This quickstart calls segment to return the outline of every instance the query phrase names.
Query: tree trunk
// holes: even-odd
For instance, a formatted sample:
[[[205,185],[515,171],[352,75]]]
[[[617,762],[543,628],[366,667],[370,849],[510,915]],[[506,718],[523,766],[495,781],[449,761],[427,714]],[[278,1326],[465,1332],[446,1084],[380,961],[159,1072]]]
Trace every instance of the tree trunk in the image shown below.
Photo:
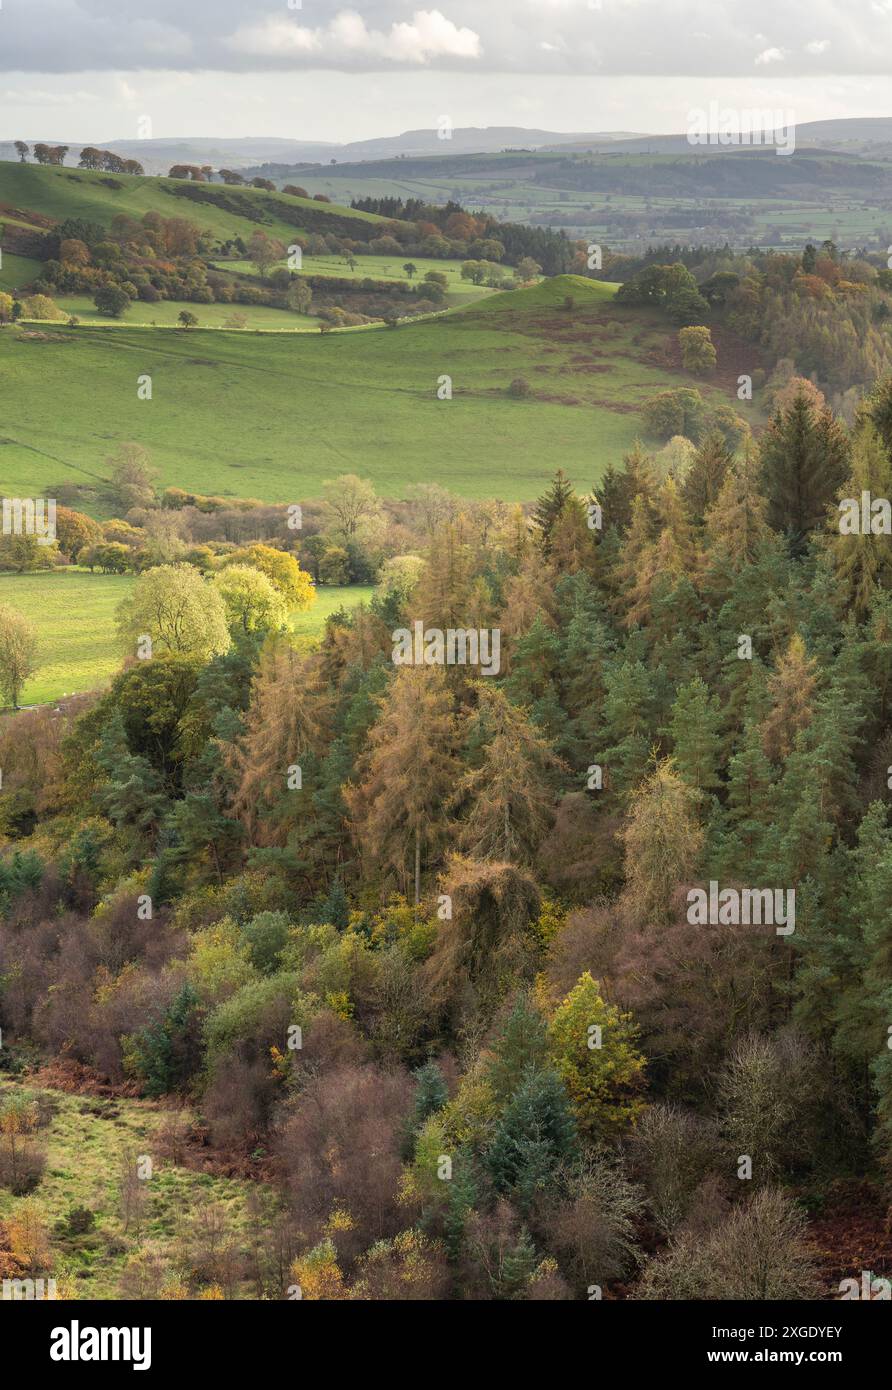
[[[417,909],[420,899],[421,861],[421,833],[420,826],[417,826],[415,836],[415,905]]]

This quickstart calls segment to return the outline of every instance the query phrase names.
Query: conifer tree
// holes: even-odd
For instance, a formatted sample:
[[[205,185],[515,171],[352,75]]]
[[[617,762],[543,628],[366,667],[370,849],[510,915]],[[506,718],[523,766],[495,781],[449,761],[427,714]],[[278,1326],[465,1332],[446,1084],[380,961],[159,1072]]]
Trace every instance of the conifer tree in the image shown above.
[[[501,1116],[486,1156],[486,1162],[497,1190],[511,1194],[521,1211],[526,1212],[553,1185],[561,1163],[574,1152],[577,1141],[577,1131],[565,1089],[557,1073],[550,1066],[540,1069],[529,1068]]]
[[[778,659],[775,671],[768,679],[768,691],[771,702],[771,707],[763,725],[763,745],[767,756],[774,762],[782,761],[792,750],[797,733],[810,723],[813,710],[813,700],[817,680],[816,661],[807,655],[804,640],[797,632],[792,637],[786,650]]]
[[[478,761],[459,781],[455,801],[470,807],[459,833],[459,847],[476,859],[529,863],[552,820],[554,799],[554,776],[561,766],[548,741],[538,733],[524,713],[511,704],[503,690],[478,684],[478,710],[470,717],[471,734],[482,748]]]
[[[626,885],[623,896],[625,906],[643,925],[661,921],[667,916],[673,890],[695,872],[704,842],[704,833],[697,820],[698,794],[686,786],[675,770],[671,759],[665,759],[633,795],[626,823],[621,833],[625,854]]]
[[[547,1057],[547,1036],[545,1020],[540,1012],[534,1007],[525,993],[520,993],[485,1063],[485,1077],[498,1103],[502,1105],[508,1101],[530,1068],[539,1069],[545,1064]]]
[[[776,412],[762,438],[760,451],[763,485],[768,504],[768,522],[775,530],[784,534],[794,555],[803,553],[809,533],[824,526],[828,507],[832,504],[849,471],[848,444],[844,430],[827,406],[818,407],[801,389],[787,407]]]
[[[704,439],[697,450],[683,485],[683,497],[690,514],[696,522],[702,522],[708,509],[717,502],[733,457],[722,434],[712,430]]]
[[[836,576],[847,601],[847,608],[861,620],[865,616],[877,589],[892,589],[892,535],[888,530],[875,534],[872,529],[864,532],[862,528],[850,533],[840,529],[843,519],[838,511],[831,516],[829,544]],[[840,490],[840,502],[845,498],[854,500],[860,512],[862,493],[869,493],[872,499],[892,500],[892,462],[876,430],[866,422],[857,433],[853,446],[851,475]]]
[[[715,501],[705,511],[706,542],[711,556],[723,571],[737,572],[744,566],[754,564],[759,556],[761,545],[769,533],[766,502],[759,490],[759,460],[755,450],[750,449],[727,470]]]
[[[722,718],[717,699],[711,695],[702,677],[696,676],[691,682],[680,688],[673,705],[668,730],[673,742],[673,759],[679,774],[689,786],[701,791],[714,791],[720,784],[718,773],[722,751],[721,725]]]
[[[346,802],[357,823],[357,835],[368,865],[393,871],[404,891],[412,881],[416,905],[420,900],[422,871],[435,861],[448,836],[447,802],[455,790],[458,768],[454,752],[455,726],[451,699],[442,668],[423,666],[400,666],[381,702],[381,714],[370,734],[369,751],[359,785],[347,789]]]
[[[554,527],[568,503],[574,499],[573,485],[564,473],[562,469],[558,469],[545,493],[538,499],[532,514],[533,523],[538,530],[540,547],[546,556],[550,556],[552,534]]]
[[[286,640],[272,640],[264,646],[253,685],[245,735],[230,750],[230,763],[236,783],[230,811],[257,843],[282,845],[287,837],[287,820],[296,818],[297,802],[283,803],[283,797],[304,797],[308,760],[322,758],[326,734],[326,701],[320,691],[312,662],[301,659]],[[289,788],[290,769],[301,768],[300,787]],[[285,808],[285,817],[275,814]]]

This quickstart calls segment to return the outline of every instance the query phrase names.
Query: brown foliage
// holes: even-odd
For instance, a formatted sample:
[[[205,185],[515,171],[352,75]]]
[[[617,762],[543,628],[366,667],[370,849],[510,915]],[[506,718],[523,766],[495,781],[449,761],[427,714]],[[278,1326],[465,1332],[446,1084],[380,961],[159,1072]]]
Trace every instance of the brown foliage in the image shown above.
[[[402,1174],[401,1151],[405,1119],[414,1089],[410,1077],[403,1071],[387,1072],[373,1065],[346,1067],[314,1080],[302,1093],[284,1125],[279,1142],[279,1154],[296,1221],[307,1246],[318,1242],[334,1210],[350,1213],[350,1229],[339,1229],[334,1236],[341,1260],[350,1259],[377,1240],[395,1235],[406,1224],[407,1208],[399,1199]]]

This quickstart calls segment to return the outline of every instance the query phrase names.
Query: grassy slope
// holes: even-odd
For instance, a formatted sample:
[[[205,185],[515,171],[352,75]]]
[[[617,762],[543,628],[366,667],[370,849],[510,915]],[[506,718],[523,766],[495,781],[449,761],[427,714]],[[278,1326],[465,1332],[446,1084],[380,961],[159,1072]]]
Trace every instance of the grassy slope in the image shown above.
[[[247,1204],[249,1196],[270,1196],[264,1185],[179,1167],[154,1154],[154,1134],[164,1115],[161,1107],[152,1102],[122,1099],[104,1100],[0,1080],[0,1101],[22,1091],[54,1112],[38,1136],[40,1146],[48,1151],[45,1176],[30,1197],[50,1230],[55,1272],[67,1268],[75,1278],[78,1298],[115,1299],[120,1276],[129,1254],[147,1241],[156,1245],[169,1258],[184,1234],[183,1217],[212,1202],[226,1209],[228,1223],[247,1240],[251,1227]],[[128,1151],[152,1157],[154,1174],[148,1182],[146,1212],[140,1240],[124,1230],[119,1201],[121,1158]],[[92,1233],[75,1238],[52,1230],[75,1206],[93,1209],[97,1220]],[[14,1214],[22,1199],[0,1188],[0,1220]]]
[[[41,273],[41,262],[35,259],[10,253],[3,252],[0,270],[0,290],[8,291],[25,286]]]
[[[160,178],[105,174],[71,168],[41,167],[29,164],[0,162],[0,205],[14,209],[33,211],[54,219],[79,218],[109,225],[116,214],[125,213],[138,219],[150,210],[167,217],[183,217],[225,239],[239,235],[247,238],[258,225],[272,235],[287,240],[298,228],[285,220],[263,218],[257,223],[210,205],[171,195],[164,189],[182,187],[182,181]],[[341,216],[384,224],[384,219],[343,207],[321,205],[313,200],[249,189],[238,189],[238,193],[258,202],[273,197],[282,207],[329,211]],[[113,189],[102,181],[109,179],[119,186]],[[224,185],[211,185],[221,191]]]
[[[371,477],[383,495],[401,496],[409,483],[435,480],[465,496],[529,500],[559,465],[583,488],[594,483],[610,460],[618,461],[640,430],[639,407],[653,393],[693,379],[658,363],[675,335],[665,320],[612,305],[614,286],[574,277],[559,277],[527,290],[500,294],[424,322],[319,335],[254,335],[154,329],[52,328],[52,341],[24,339],[13,328],[0,332],[0,376],[6,386],[0,441],[0,490],[15,496],[34,496],[63,479],[91,484],[107,474],[106,459],[121,441],[137,440],[148,448],[162,482],[200,491],[296,503],[319,494],[321,482],[348,471]],[[529,380],[535,395],[526,401],[508,398],[507,388],[518,375]],[[153,400],[137,400],[137,376],[152,375]],[[726,386],[700,387],[713,402],[736,399]],[[440,376],[452,376],[453,400],[437,399]],[[571,312],[562,307],[568,293],[576,302]]]
[[[70,694],[90,690],[104,683],[122,664],[115,633],[115,608],[135,583],[133,577],[92,574],[84,570],[70,569],[26,575],[0,575],[0,601],[25,614],[36,625],[39,647],[39,669],[25,687],[21,703],[43,703]],[[291,626],[298,639],[312,638],[321,632],[326,616],[342,605],[351,606],[372,595],[370,587],[320,588],[315,605],[306,612],[293,614]]]

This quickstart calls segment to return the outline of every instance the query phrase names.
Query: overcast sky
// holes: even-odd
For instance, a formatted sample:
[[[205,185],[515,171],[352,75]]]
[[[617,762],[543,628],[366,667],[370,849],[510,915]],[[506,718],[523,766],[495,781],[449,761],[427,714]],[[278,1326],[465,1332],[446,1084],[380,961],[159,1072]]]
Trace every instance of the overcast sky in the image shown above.
[[[153,137],[274,135],[296,139],[348,141],[433,126],[446,114],[455,126],[524,125],[563,131],[633,130],[664,133],[684,129],[688,110],[709,104],[792,112],[798,122],[836,116],[892,115],[892,0],[475,0],[432,0],[439,8],[416,8],[412,0],[361,0],[349,7],[332,0],[56,0],[2,0],[0,25],[0,138],[94,140],[137,138],[149,117]]]

